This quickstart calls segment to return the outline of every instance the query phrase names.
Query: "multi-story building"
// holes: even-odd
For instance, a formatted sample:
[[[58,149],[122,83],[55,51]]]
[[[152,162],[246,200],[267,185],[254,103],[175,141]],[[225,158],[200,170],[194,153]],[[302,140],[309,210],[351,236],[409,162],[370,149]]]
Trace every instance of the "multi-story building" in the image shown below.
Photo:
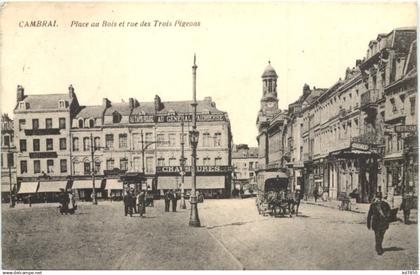
[[[250,190],[254,191],[256,188],[256,175],[255,171],[258,164],[258,148],[254,147],[250,147],[246,144],[239,144],[235,145],[232,153],[233,185],[233,189],[238,191],[243,190],[243,191]]]
[[[16,149],[14,136],[13,121],[7,114],[2,114],[1,127],[1,188],[2,202],[9,202],[10,198],[10,191],[15,192],[16,190]]]
[[[18,85],[14,132],[19,144],[17,159],[19,168],[17,172],[20,184],[18,194],[43,194],[43,199],[54,199],[53,194],[71,186],[81,199],[91,199],[94,179],[98,198],[111,195],[112,190],[121,192],[123,183],[140,185],[155,190],[179,189],[183,178],[185,190],[191,189],[191,151],[188,134],[192,126],[192,101],[163,102],[157,95],[154,102],[143,102],[130,98],[128,102],[114,103],[105,98],[102,105],[85,106],[79,105],[73,87],[69,86],[69,94],[25,95],[22,87]],[[197,103],[197,128],[200,134],[200,140],[197,151],[197,189],[209,196],[228,196],[231,191],[231,149],[232,137],[230,123],[227,113],[219,110],[209,96]],[[181,165],[182,154],[185,162]]]
[[[402,187],[413,185],[418,171],[413,167],[417,160],[417,155],[403,154],[404,142],[406,138],[409,148],[417,148],[414,138],[417,134],[416,124],[416,96],[417,88],[414,53],[416,34],[416,28],[399,28],[387,34],[380,34],[375,41],[370,41],[367,56],[362,60],[357,60],[355,67],[346,70],[344,79],[340,79],[328,89],[311,88],[305,84],[302,94],[298,100],[290,105],[287,113],[276,109],[267,109],[267,105],[262,105],[257,122],[259,133],[257,139],[259,143],[259,157],[263,164],[264,170],[285,171],[286,166],[292,187],[298,185],[306,196],[311,196],[316,188],[326,198],[336,198],[341,195],[357,194],[359,202],[369,202],[377,191],[384,193],[390,199],[401,194]],[[277,93],[269,94],[264,90],[263,101],[277,99]],[[277,75],[271,72],[272,82],[277,81]],[[405,187],[413,193],[414,187]]]

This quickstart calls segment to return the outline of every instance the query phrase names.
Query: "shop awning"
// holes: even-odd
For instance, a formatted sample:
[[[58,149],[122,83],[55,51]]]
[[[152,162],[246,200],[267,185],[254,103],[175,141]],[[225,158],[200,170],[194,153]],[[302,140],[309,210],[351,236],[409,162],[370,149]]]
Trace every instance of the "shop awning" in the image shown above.
[[[40,182],[39,184],[38,193],[49,192],[58,192],[62,191],[59,189],[62,189],[66,190],[67,185],[67,181],[48,181],[44,182]]]
[[[106,185],[105,189],[108,190],[123,190],[123,182],[118,180],[119,179],[107,179],[106,181]]]
[[[19,194],[25,194],[32,193],[36,193],[39,185],[39,182],[21,182],[20,187],[18,193]]]
[[[196,189],[225,189],[225,176],[197,176],[196,181]],[[176,189],[181,188],[181,177],[159,177],[158,182],[157,189]],[[188,176],[189,177],[184,177],[184,189],[192,189],[192,177]]]
[[[92,189],[93,187],[93,185],[92,180],[74,180],[72,187],[72,189]],[[99,179],[97,180],[95,180],[95,189],[100,189],[101,187],[101,180]]]

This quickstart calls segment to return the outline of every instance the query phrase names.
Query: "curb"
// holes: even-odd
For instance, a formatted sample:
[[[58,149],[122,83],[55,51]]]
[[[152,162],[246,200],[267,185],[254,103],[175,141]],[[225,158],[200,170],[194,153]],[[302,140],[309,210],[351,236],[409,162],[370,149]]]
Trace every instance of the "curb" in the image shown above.
[[[339,210],[337,205],[337,207],[336,207],[323,204],[314,203],[314,202],[301,201],[301,203],[306,204],[319,206],[328,208],[333,209]],[[353,210],[343,210],[345,211],[352,212],[360,214],[364,214],[368,213],[365,211],[355,210],[351,209]]]

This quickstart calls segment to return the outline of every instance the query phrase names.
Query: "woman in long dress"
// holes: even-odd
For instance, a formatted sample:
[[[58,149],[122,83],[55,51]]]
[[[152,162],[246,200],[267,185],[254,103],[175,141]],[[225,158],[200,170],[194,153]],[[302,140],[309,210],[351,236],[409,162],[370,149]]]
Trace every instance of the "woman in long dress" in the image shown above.
[[[76,209],[75,201],[74,196],[71,191],[70,193],[69,191],[68,196],[69,200],[68,209],[70,214],[74,214],[74,213]]]

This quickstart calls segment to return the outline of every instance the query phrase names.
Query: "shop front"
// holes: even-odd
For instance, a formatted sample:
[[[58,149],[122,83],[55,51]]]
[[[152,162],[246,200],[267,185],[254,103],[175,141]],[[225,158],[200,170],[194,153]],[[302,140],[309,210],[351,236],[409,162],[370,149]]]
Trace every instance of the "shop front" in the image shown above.
[[[72,185],[71,189],[74,191],[75,197],[77,199],[84,201],[92,201],[93,189],[93,183],[92,178],[88,179],[74,179]],[[104,180],[100,178],[96,178],[95,181],[95,189],[96,197],[99,199],[104,198]]]

